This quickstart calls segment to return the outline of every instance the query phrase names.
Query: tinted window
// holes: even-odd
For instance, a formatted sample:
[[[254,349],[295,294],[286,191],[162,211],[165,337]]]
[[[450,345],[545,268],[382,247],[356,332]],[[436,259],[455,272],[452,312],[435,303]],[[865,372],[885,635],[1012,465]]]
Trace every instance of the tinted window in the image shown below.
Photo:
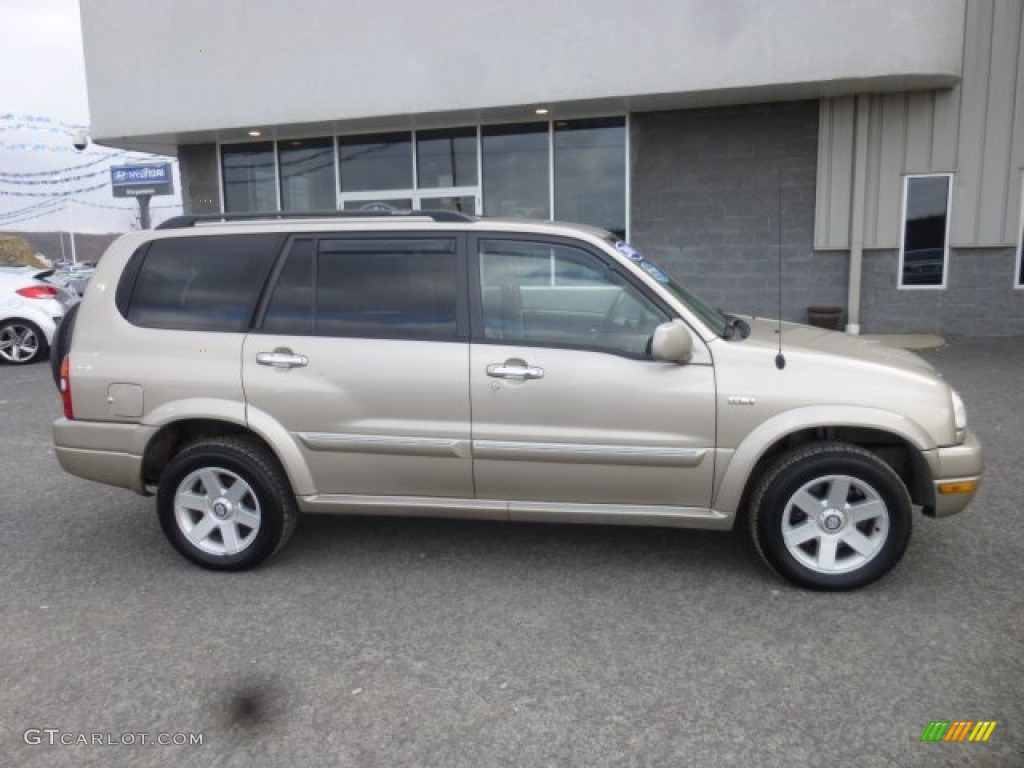
[[[277,202],[274,151],[273,142],[257,142],[248,144],[228,145],[222,146],[222,169],[223,175],[225,212],[249,212],[278,210]]]
[[[944,286],[947,245],[947,226],[950,176],[945,175],[911,177],[907,179],[906,191],[901,286]]]
[[[458,276],[454,241],[449,239],[409,239],[363,240],[321,239],[316,267],[315,326],[317,334],[334,335],[408,336],[455,337]]]
[[[417,152],[418,186],[424,188],[463,186],[476,186],[478,182],[477,159],[477,137],[475,128],[437,131],[421,131],[417,133]]]
[[[130,322],[144,327],[204,331],[245,331],[281,241],[278,236],[245,235],[241,236],[201,236],[153,240],[139,271],[126,316]]]
[[[286,334],[310,334],[314,331],[313,314],[313,259],[314,249],[312,240],[297,240],[293,244],[278,277],[266,309],[262,326],[262,330],[269,333]]]
[[[549,123],[536,123],[524,125],[484,127],[482,143],[483,169],[483,203],[485,216],[519,217],[546,219],[550,216],[549,188]]]
[[[278,143],[281,191],[282,210],[324,210],[336,208],[334,141],[330,138],[282,141]]]
[[[343,137],[338,139],[341,183],[341,192],[353,192],[411,188],[413,167],[411,133],[396,133]]]
[[[625,127],[623,118],[594,120],[558,121],[554,123],[554,214],[557,219],[594,225],[616,233],[620,239],[625,237]]]
[[[573,247],[541,243],[499,240],[483,240],[479,248],[484,338],[506,342],[599,349],[639,357],[646,355],[655,328],[668,318],[634,288],[590,253]]]

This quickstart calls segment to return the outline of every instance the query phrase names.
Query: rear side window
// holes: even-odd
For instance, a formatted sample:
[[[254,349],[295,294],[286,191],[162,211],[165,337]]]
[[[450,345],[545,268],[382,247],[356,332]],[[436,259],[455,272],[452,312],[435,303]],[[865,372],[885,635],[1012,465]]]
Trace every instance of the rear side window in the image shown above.
[[[243,332],[247,329],[261,291],[283,239],[276,235],[240,235],[236,236],[201,236],[153,240],[140,266],[125,316],[129,322],[143,327],[201,331]]]
[[[455,240],[451,238],[385,238],[379,239],[323,238],[314,249],[312,241],[295,241],[267,303],[262,330],[269,333],[313,333],[318,335],[423,338],[448,338],[456,336],[459,274]]]

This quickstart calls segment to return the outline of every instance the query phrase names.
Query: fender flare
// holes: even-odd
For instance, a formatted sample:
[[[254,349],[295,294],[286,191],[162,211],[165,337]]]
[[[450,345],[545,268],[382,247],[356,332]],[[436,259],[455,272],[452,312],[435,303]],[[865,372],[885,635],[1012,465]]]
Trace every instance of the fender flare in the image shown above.
[[[829,405],[795,408],[778,414],[764,421],[748,435],[732,453],[724,472],[717,478],[712,508],[733,515],[738,512],[741,500],[757,464],[769,449],[791,434],[807,429],[835,427],[868,428],[892,434],[923,453],[932,451],[938,446],[920,425],[903,415],[881,409],[856,406]],[[719,461],[725,452],[719,450]]]

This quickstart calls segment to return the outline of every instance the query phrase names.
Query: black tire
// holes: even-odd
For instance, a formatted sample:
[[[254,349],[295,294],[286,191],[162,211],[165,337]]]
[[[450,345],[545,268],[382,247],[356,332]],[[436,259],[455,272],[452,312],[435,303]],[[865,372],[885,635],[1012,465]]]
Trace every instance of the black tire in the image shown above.
[[[51,349],[50,362],[51,371],[55,385],[59,388],[60,380],[60,371],[63,360],[70,350],[71,342],[73,337],[74,327],[80,303],[74,305],[67,311],[56,332]]]
[[[255,567],[277,553],[290,539],[297,522],[297,510],[293,493],[276,457],[255,438],[240,436],[204,439],[187,446],[170,461],[161,476],[157,496],[157,510],[162,529],[173,546],[184,556],[196,564],[212,570],[237,571]],[[192,499],[196,508],[177,503],[180,492],[186,502]]]
[[[768,466],[752,494],[749,520],[751,537],[761,557],[773,570],[797,585],[818,590],[851,590],[868,584],[888,573],[903,556],[911,535],[913,506],[905,486],[894,470],[876,455],[861,447],[839,442],[817,442],[795,448]]]
[[[21,338],[26,331],[30,334],[35,344],[32,352],[28,357],[16,359],[15,348],[11,348],[6,351],[0,352],[0,363],[12,365],[27,365],[37,362],[45,357],[48,348],[45,336],[40,328],[32,322],[21,318],[10,318],[0,323],[0,342],[4,341],[5,337],[15,335]]]

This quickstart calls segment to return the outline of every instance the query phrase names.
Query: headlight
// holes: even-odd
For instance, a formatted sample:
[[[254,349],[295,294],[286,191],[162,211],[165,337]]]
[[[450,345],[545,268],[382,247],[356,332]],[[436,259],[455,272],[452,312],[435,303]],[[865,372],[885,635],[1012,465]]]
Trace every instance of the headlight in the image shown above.
[[[960,395],[955,389],[951,389],[951,393],[954,416],[955,436],[957,443],[961,443],[966,439],[967,423],[967,418],[965,405]]]

